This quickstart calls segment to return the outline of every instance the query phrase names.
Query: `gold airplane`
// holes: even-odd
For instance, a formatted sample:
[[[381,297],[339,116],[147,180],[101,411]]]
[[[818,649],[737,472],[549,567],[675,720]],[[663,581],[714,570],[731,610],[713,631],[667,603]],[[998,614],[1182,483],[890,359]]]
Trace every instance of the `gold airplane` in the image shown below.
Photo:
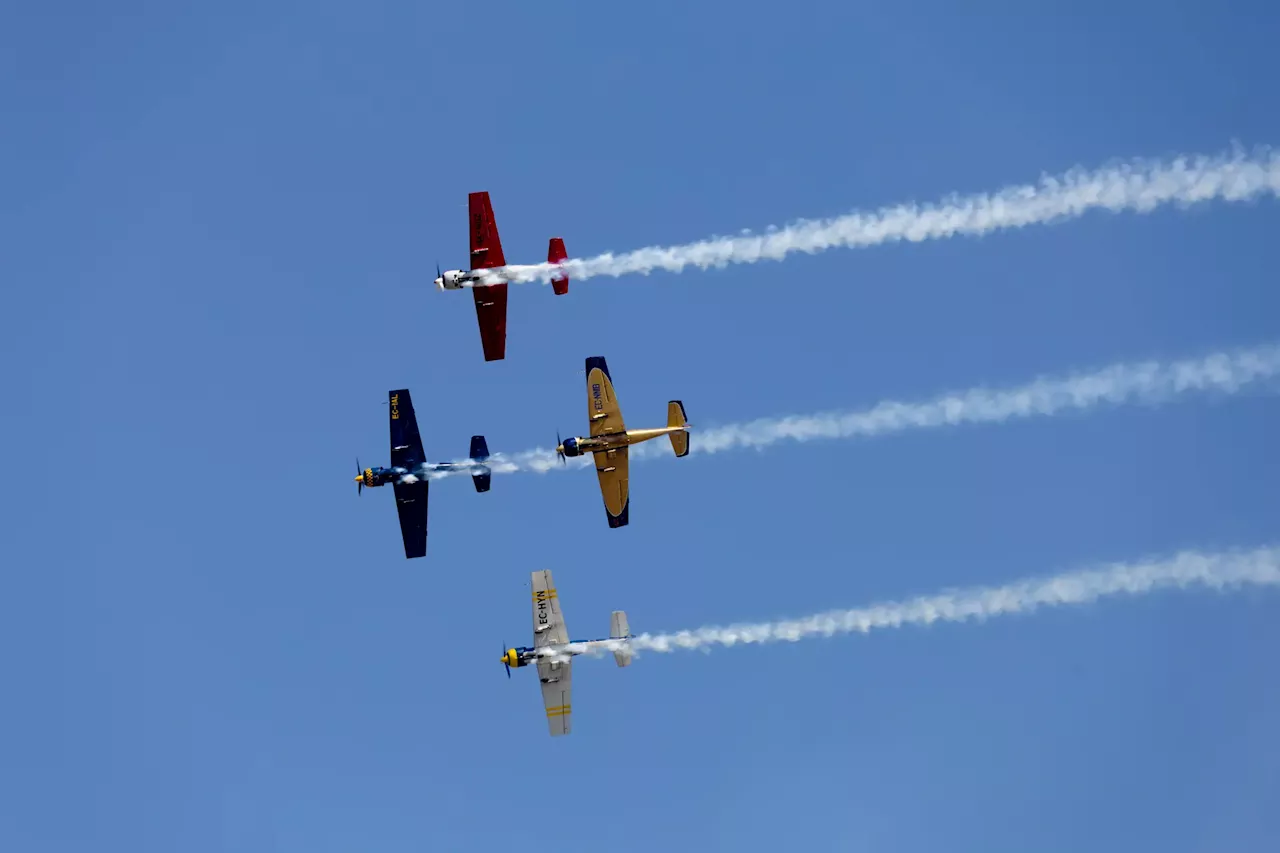
[[[606,360],[602,357],[587,357],[586,366],[590,437],[572,437],[558,443],[556,450],[562,462],[566,456],[577,457],[589,452],[593,454],[610,529],[627,525],[629,519],[628,446],[665,435],[669,437],[676,457],[687,456],[689,448],[688,424],[682,402],[677,399],[668,403],[668,424],[665,428],[626,429],[615,394]]]

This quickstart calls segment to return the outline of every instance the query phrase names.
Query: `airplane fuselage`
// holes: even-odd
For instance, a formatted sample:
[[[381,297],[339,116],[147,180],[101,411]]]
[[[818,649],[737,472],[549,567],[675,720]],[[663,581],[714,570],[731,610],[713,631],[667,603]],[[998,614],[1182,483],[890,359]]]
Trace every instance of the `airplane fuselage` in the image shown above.
[[[355,479],[366,487],[378,487],[399,482],[412,482],[429,477],[432,472],[458,470],[469,470],[475,466],[465,462],[440,462],[438,463],[422,463],[410,469],[401,467],[377,467],[367,468]]]
[[[461,289],[469,285],[473,285],[481,281],[481,273],[477,271],[450,270],[443,273],[433,281],[438,290],[454,290]]]
[[[568,457],[580,456],[584,454],[624,447],[685,430],[684,425],[659,428],[636,429],[618,433],[603,434],[593,437],[573,437],[565,440],[558,450]]]
[[[540,650],[528,647],[517,647],[508,649],[500,660],[512,667],[522,667],[535,663],[539,657],[563,655],[579,655],[588,653],[590,646],[596,643],[617,642],[622,638],[601,638],[585,641],[571,641],[566,645],[545,646]]]

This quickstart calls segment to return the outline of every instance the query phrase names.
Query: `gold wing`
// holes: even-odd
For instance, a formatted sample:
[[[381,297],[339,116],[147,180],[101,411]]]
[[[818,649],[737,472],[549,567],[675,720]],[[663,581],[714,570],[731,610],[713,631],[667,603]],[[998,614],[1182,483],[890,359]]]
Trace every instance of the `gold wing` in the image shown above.
[[[620,527],[628,524],[629,514],[629,492],[628,477],[629,459],[627,446],[598,451],[593,454],[610,527]]]
[[[591,438],[604,434],[623,433],[626,429],[615,394],[607,364],[603,357],[588,357],[586,361],[588,412]]]

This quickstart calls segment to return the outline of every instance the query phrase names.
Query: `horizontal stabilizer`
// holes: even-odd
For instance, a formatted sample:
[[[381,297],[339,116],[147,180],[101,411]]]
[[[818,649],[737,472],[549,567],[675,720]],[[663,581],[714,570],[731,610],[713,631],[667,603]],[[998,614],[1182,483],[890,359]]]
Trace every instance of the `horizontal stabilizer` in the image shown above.
[[[558,237],[550,238],[547,259],[548,263],[556,264],[566,259],[567,255],[563,239]],[[569,276],[552,277],[552,287],[556,295],[566,295],[569,288]]]
[[[473,484],[477,492],[488,492],[491,484],[491,471],[487,465],[477,464],[472,469]],[[489,454],[486,441],[484,435],[476,435],[471,437],[470,457],[473,462],[480,463],[487,461]]]
[[[611,616],[611,626],[610,639],[624,639],[631,636],[627,617],[625,611],[614,611]],[[629,649],[614,650],[613,655],[617,666],[624,667],[629,665],[633,656]]]
[[[678,400],[668,402],[668,427],[687,427],[688,423],[682,402]],[[676,457],[685,457],[689,451],[689,434],[686,429],[679,432],[673,432],[668,434],[674,452]]]

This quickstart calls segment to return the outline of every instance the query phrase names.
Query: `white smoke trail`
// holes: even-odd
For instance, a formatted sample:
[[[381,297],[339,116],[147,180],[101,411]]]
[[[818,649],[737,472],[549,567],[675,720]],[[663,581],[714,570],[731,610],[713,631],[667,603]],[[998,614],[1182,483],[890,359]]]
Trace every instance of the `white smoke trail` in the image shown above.
[[[734,237],[715,237],[682,246],[645,248],[618,255],[607,253],[584,259],[568,259],[559,266],[547,263],[508,266],[482,272],[480,283],[545,281],[557,270],[579,280],[600,276],[645,275],[656,270],[678,273],[691,266],[702,269],[783,258],[798,251],[813,254],[833,248],[866,247],[901,241],[916,242],[958,236],[979,236],[995,231],[1078,218],[1091,210],[1146,213],[1166,204],[1185,206],[1216,200],[1236,202],[1280,193],[1280,153],[1264,145],[1248,155],[1241,147],[1216,155],[1181,156],[1169,162],[1143,159],[1089,171],[1077,167],[1059,176],[1043,176],[1038,184],[1009,187],[992,194],[950,197],[930,205],[907,204],[820,220],[806,220],[759,235],[747,233]]]
[[[1248,586],[1280,587],[1280,546],[1266,546],[1254,550],[1211,553],[1183,551],[1167,559],[1114,564],[1040,579],[1023,580],[1003,586],[972,588],[848,610],[832,611],[794,620],[700,628],[672,633],[642,634],[627,640],[599,640],[549,648],[539,653],[555,657],[567,650],[596,655],[628,647],[633,651],[668,652],[798,640],[908,626],[926,626],[938,622],[982,621],[990,617],[1031,612],[1041,607],[1087,604],[1105,597],[1121,595],[1144,595],[1161,590],[1203,587],[1218,590]]]
[[[1185,394],[1209,392],[1232,394],[1280,374],[1280,342],[1210,354],[1204,357],[1163,363],[1155,360],[1114,364],[1092,372],[1040,378],[1022,386],[995,390],[980,387],[950,393],[922,402],[885,401],[862,411],[787,416],[696,430],[690,442],[690,455],[748,448],[760,450],[782,441],[806,442],[818,439],[867,438],[913,430],[970,424],[990,424],[1031,417],[1047,417],[1070,411],[1082,411],[1105,405],[1117,406],[1128,403],[1160,403]],[[495,454],[488,463],[494,473],[547,472],[561,467],[553,450],[538,449],[510,454]],[[632,460],[668,456],[671,452],[662,439],[630,448]],[[590,456],[567,460],[576,468],[591,465]]]

